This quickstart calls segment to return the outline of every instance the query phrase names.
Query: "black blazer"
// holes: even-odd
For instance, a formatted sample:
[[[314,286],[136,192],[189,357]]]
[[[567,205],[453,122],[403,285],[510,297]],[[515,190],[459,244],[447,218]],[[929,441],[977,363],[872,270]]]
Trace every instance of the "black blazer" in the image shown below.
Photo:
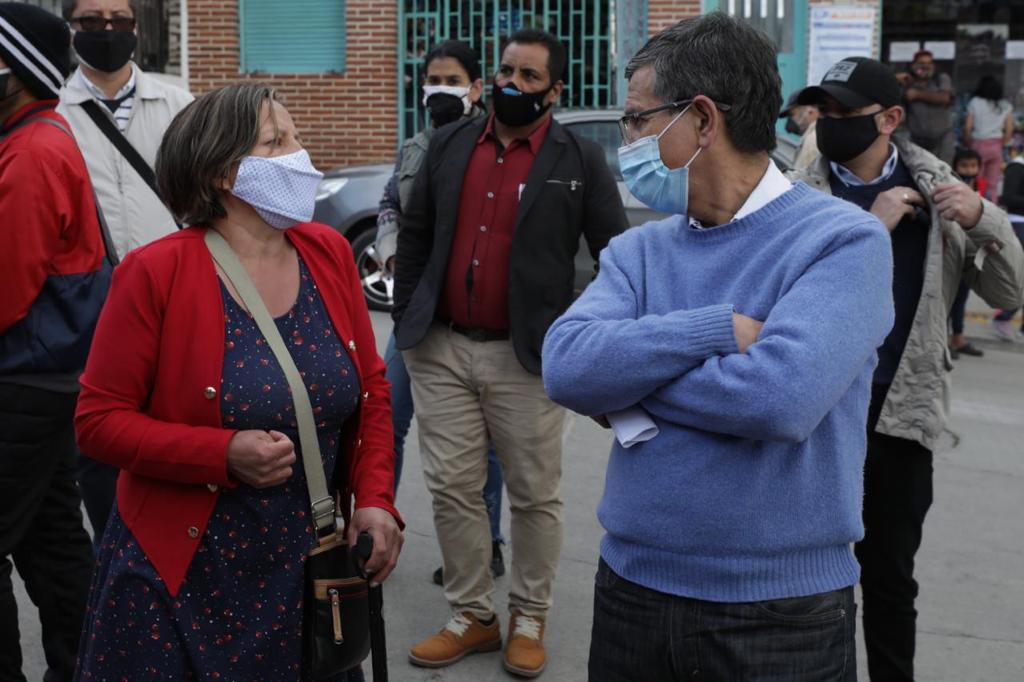
[[[629,227],[617,186],[601,149],[595,142],[577,137],[554,120],[530,170],[519,205],[511,249],[508,288],[510,334],[517,357],[527,372],[541,374],[541,346],[547,329],[573,302],[574,260],[582,233],[595,260],[611,238]],[[416,346],[426,335],[442,293],[456,224],[462,183],[469,160],[488,120],[486,116],[452,123],[434,132],[425,158],[417,174],[408,206],[403,207],[397,250],[393,317],[396,323],[396,346],[402,350]]]

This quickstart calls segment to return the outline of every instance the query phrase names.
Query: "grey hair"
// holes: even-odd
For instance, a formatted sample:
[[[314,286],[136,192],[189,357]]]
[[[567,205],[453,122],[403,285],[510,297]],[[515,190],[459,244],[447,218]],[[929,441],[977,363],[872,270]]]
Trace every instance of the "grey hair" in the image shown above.
[[[642,68],[653,67],[655,95],[666,103],[693,98],[703,94],[716,102],[732,105],[724,114],[726,130],[734,146],[743,153],[769,152],[776,147],[775,120],[782,104],[781,83],[777,68],[776,49],[766,34],[746,23],[719,11],[683,20],[652,37],[628,63],[625,72],[627,81]]]
[[[258,143],[262,122],[260,117],[264,103],[276,101],[275,90],[263,84],[240,83],[211,91],[191,103],[176,115],[165,133],[157,154],[155,172],[159,194],[175,217],[188,224],[207,224],[226,215],[221,199],[222,181],[230,176],[235,167]],[[276,129],[277,123],[271,106],[270,117]]]

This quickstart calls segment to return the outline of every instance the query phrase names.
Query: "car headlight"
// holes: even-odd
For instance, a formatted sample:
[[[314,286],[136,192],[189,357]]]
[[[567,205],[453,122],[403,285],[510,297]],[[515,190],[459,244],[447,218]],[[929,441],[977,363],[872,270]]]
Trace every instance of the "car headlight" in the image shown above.
[[[322,181],[319,186],[316,196],[316,201],[320,201],[327,198],[341,190],[348,182],[349,178],[329,178]]]

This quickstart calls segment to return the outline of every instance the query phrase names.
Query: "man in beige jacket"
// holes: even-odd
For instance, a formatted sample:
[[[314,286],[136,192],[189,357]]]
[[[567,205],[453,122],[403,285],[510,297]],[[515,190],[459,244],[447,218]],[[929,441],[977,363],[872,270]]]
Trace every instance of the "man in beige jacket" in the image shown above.
[[[130,59],[138,43],[134,3],[127,0],[73,0],[64,4],[64,18],[70,23],[73,33],[72,43],[80,63],[61,91],[58,112],[68,120],[81,150],[119,261],[131,249],[144,245],[176,230],[175,221],[156,193],[91,118],[83,106],[91,102],[97,103],[99,113],[109,119],[151,169],[155,163],[156,153],[166,129],[176,114],[193,100],[189,93],[144,72]],[[78,478],[86,508],[95,534],[101,536],[114,500],[117,469],[82,456],[78,468]]]
[[[932,455],[948,415],[950,361],[947,343],[947,317],[962,278],[988,304],[1002,309],[1018,307],[1024,297],[1024,254],[1005,213],[959,180],[947,164],[915,144],[893,136],[904,117],[899,83],[888,68],[874,60],[854,56],[833,64],[820,85],[804,89],[797,102],[818,105],[817,145],[822,155],[808,168],[790,176],[869,210],[889,229],[893,245],[895,325],[879,350],[868,416],[868,448],[865,468],[864,511],[865,538],[854,548],[862,569],[863,626],[871,680],[913,680],[917,584],[913,576],[914,557],[921,542],[924,519],[932,500]]]

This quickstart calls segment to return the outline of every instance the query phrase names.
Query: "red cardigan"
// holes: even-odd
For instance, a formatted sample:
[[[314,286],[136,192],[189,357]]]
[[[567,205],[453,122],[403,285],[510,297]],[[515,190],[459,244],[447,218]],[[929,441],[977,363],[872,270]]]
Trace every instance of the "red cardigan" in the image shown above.
[[[220,488],[237,485],[227,473],[227,446],[235,431],[222,427],[219,393],[225,345],[223,322],[225,314],[215,267],[204,241],[205,228],[192,227],[130,252],[115,270],[109,297],[101,315],[85,370],[76,415],[78,442],[83,453],[121,468],[117,491],[118,511],[173,596],[178,591],[216,503]],[[394,459],[389,392],[350,246],[334,229],[309,222],[289,229],[286,234],[305,262],[320,291],[326,310],[358,373],[362,394],[359,409],[347,422],[342,435],[343,454],[337,478],[344,516],[349,517],[353,493],[356,508],[377,507],[387,510],[401,523],[393,498]]]

